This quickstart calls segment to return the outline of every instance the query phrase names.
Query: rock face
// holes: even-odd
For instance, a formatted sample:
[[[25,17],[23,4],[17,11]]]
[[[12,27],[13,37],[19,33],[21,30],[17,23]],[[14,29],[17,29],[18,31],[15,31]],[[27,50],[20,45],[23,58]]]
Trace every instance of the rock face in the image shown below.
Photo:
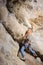
[[[18,65],[22,64],[20,65],[24,64],[25,65],[25,63],[21,61],[19,60],[21,59],[17,58],[17,54],[19,47],[16,41],[15,43],[14,40],[12,38],[7,32],[1,23],[0,24],[0,65],[15,65],[13,64]],[[4,34],[3,35],[3,33],[4,33]]]
[[[18,35],[19,36],[22,34],[24,34],[27,28],[24,26],[19,24],[17,19],[16,18],[14,14],[10,14],[10,12],[8,15],[8,12],[5,6],[3,7],[2,5],[0,12],[1,10],[1,17],[3,21],[2,23],[4,24],[6,28],[7,28],[11,31],[14,36]],[[4,9],[5,13],[3,11]],[[6,15],[6,13],[7,13],[7,14]],[[21,31],[21,32],[20,33],[20,31]]]
[[[31,55],[27,54],[26,55],[26,62],[25,63],[18,58],[17,55],[17,54],[19,47],[17,42],[15,42],[5,29],[3,25],[0,23],[0,65],[21,65],[19,64],[24,65],[28,65],[28,64],[32,65],[30,64],[36,65],[34,64],[41,65],[42,65],[41,60],[40,62],[34,59]],[[3,33],[4,33],[4,34],[3,35]],[[29,57],[31,58],[28,58]]]
[[[0,45],[2,45],[0,46],[1,49],[1,46],[2,46],[2,49],[4,47],[7,51],[9,51],[10,53],[13,53],[11,52],[11,48],[13,52],[13,49],[14,49],[13,44],[14,46],[17,46],[17,49],[16,49],[16,47],[15,48],[16,50],[18,49],[18,46],[17,43],[14,42],[14,41],[11,37],[7,32],[1,23],[0,23]],[[11,47],[9,47],[10,45],[11,44]],[[16,54],[17,55],[17,53]],[[4,33],[4,34],[3,33]],[[11,43],[12,43],[12,44]],[[4,50],[4,49],[3,49]],[[3,52],[4,52],[4,51]]]
[[[19,1],[15,0],[14,1],[16,2],[13,2],[13,7],[12,12],[14,13],[10,13],[6,6],[6,1],[7,1],[9,0],[0,0],[0,65],[21,65],[19,64],[24,65],[43,65],[43,63],[42,63],[40,58],[42,57],[42,61],[43,60],[43,8],[42,4],[43,6],[43,1],[41,0],[37,1],[39,0],[17,0]],[[31,44],[33,48],[34,50],[35,48],[35,50],[40,52],[40,54],[42,54],[41,56],[35,59],[34,57],[29,54],[25,53],[26,59],[26,61],[24,62],[17,57],[17,53],[19,48],[18,42],[13,39],[20,37],[21,37],[22,33],[24,35],[27,29],[31,27],[33,27],[33,32],[31,36],[30,35]],[[12,1],[14,0],[10,0]],[[3,2],[5,1],[5,3]]]
[[[34,48],[34,49],[36,48],[37,49],[37,51],[40,51],[41,54],[43,54],[43,37],[41,36],[41,32],[39,32],[40,31],[40,27],[43,32],[43,29],[42,28],[43,28],[43,12],[42,11],[43,11],[43,7],[42,7],[43,5],[42,4],[43,2],[42,0],[39,1],[38,0],[32,0],[31,2],[26,0],[25,2],[21,2],[20,0],[19,3],[17,3],[14,5],[13,11],[14,11],[15,15],[19,21],[18,22],[24,25],[24,26],[26,26],[26,27],[32,27],[33,26],[33,33],[32,33],[32,37],[30,36],[31,40],[33,43],[31,43]],[[17,6],[17,5],[19,5]],[[30,24],[30,23],[32,23]],[[37,1],[37,2],[36,2]],[[41,3],[40,3],[41,2]],[[32,25],[31,25],[32,24]],[[43,33],[42,33],[43,34]],[[34,46],[35,45],[35,46]]]
[[[31,40],[33,43],[32,44],[34,47],[35,48],[40,51],[40,53],[42,53],[43,54],[43,16],[39,16],[33,20],[33,21],[31,20],[32,23],[33,23],[33,30],[35,31],[32,34]],[[36,45],[35,44],[36,44]],[[35,45],[35,46],[34,45]]]

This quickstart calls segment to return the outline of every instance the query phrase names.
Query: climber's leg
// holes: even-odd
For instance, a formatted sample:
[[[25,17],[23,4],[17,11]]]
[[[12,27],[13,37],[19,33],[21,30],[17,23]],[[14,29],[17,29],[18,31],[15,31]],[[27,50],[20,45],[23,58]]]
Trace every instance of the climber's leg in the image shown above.
[[[37,56],[36,52],[30,47],[29,49],[31,53],[32,52],[33,55],[36,56]]]

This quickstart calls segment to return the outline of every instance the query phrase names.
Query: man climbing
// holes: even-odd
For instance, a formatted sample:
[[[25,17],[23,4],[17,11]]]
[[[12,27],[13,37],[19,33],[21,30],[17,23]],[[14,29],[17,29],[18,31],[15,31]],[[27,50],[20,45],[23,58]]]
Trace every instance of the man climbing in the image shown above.
[[[19,49],[17,56],[19,55],[19,51],[21,53],[22,57],[22,58],[20,59],[25,60],[24,51],[28,46],[28,41],[29,43],[28,35],[29,37],[32,32],[32,28],[29,28],[29,31],[28,29],[23,37],[22,35],[22,40],[19,46],[20,46]]]

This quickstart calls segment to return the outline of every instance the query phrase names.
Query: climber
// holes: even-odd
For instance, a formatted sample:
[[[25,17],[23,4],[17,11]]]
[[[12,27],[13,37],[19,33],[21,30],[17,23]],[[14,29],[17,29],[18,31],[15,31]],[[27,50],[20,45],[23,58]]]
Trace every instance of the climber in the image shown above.
[[[32,42],[29,40],[28,45],[29,50],[35,58],[36,56],[37,58],[37,55],[35,51],[36,50],[33,50],[30,43]],[[32,28],[29,28],[26,32],[24,37],[22,37],[26,39],[27,38],[30,39],[28,37],[30,36],[32,32]]]
[[[21,53],[22,57],[22,58],[20,59],[25,60],[24,54],[24,50],[28,47],[28,41],[29,43],[28,35],[29,37],[32,32],[32,28],[29,28],[26,32],[24,36],[22,36],[22,40],[19,46],[20,46],[19,49],[17,56],[19,55],[19,51]]]

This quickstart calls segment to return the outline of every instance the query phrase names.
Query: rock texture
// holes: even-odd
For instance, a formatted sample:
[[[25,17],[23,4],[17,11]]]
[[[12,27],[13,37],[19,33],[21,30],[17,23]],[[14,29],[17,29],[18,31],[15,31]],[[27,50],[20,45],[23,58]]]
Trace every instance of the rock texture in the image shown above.
[[[41,27],[42,32],[43,31],[42,27],[43,28],[43,4],[42,3],[43,3],[43,1],[41,0],[39,1],[37,0],[37,2],[35,0],[32,0],[31,2],[26,0],[25,2],[19,1],[19,3],[18,2],[14,5],[13,10],[14,11],[16,17],[17,17],[18,20],[19,20],[18,22],[21,24],[23,24],[24,26],[26,26],[26,27],[32,27],[33,26],[33,30],[34,32],[32,33],[32,36],[30,36],[31,41],[34,43],[31,43],[33,47],[34,46],[34,48],[36,48],[37,49],[37,51],[40,51],[40,53],[42,53],[43,54],[43,37],[41,36],[41,32],[39,32]],[[42,33],[43,34],[43,32]],[[39,39],[41,39],[39,40]],[[17,6],[18,5],[18,6]],[[32,39],[31,38],[32,38]],[[36,44],[36,45],[35,44]],[[35,45],[35,46],[34,45]],[[42,47],[42,48],[41,48]],[[42,50],[42,51],[41,51]]]
[[[12,33],[10,33],[14,35],[14,36],[18,35],[19,36],[22,34],[24,34],[27,28],[24,26],[19,24],[17,19],[16,18],[14,14],[12,14],[8,13],[8,12],[5,6],[3,7],[2,5],[0,12],[1,10],[1,17],[3,21],[2,23],[3,23],[5,27],[9,29]],[[5,10],[5,14],[4,12]],[[3,12],[3,10],[4,10],[4,11]],[[7,13],[7,14],[6,15],[6,13]],[[20,31],[21,31],[21,32],[20,33]]]
[[[43,59],[43,1],[41,0],[0,0],[0,65],[21,65],[19,64],[24,65],[43,65],[43,61],[42,63]],[[40,53],[37,53],[38,57],[36,59],[31,55],[27,53],[25,53],[26,60],[24,63],[23,61],[18,58],[20,57],[17,57],[17,53],[19,48],[19,43],[13,39],[21,37],[22,33],[24,35],[27,29],[31,27],[33,27],[33,32],[31,36],[30,35],[31,44],[33,48],[34,49]],[[9,3],[11,4],[8,6],[9,8],[8,10],[7,5]],[[13,4],[12,8],[9,6]],[[10,2],[7,2],[8,1]],[[10,10],[11,9],[13,10]]]
[[[24,65],[28,65],[28,64],[32,65],[33,63],[33,65],[37,64],[38,65],[42,65],[42,63],[40,59],[38,59],[38,60],[33,57],[29,54],[26,54],[25,52],[26,60],[24,63],[23,61],[18,58],[20,57],[17,57],[17,54],[19,47],[17,42],[15,42],[5,29],[3,25],[0,23],[0,65],[21,65],[19,64]],[[3,35],[3,33],[4,33],[4,34]]]
[[[24,64],[25,65],[25,63],[20,60],[17,56],[17,54],[19,47],[16,41],[15,43],[14,40],[12,38],[7,32],[2,24],[0,22],[0,65],[18,65],[22,64],[20,65]],[[3,35],[3,33],[4,33],[4,34]]]

